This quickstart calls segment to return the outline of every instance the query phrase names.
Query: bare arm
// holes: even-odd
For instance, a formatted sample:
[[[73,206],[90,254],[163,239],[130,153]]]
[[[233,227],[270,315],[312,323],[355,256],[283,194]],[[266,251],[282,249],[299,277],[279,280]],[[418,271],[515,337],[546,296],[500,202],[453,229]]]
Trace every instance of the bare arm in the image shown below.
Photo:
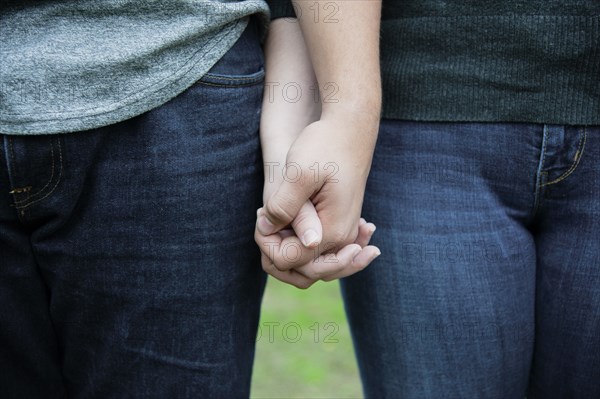
[[[306,126],[320,118],[321,114],[321,103],[316,92],[317,86],[316,77],[297,21],[286,19],[277,19],[271,25],[265,46],[266,64],[266,83],[261,120],[261,140],[265,170],[265,186],[263,196],[265,203],[282,183],[287,152]],[[286,229],[269,237],[268,243],[264,242],[265,237],[256,232],[257,242],[261,248],[263,269],[278,279],[304,289],[319,279],[328,281],[352,274],[367,266],[378,249],[367,244],[375,229],[374,225],[361,219],[359,223],[359,235],[355,242],[346,246],[333,255],[317,257],[311,248],[319,244],[322,238],[321,224],[312,202],[308,199],[303,205],[291,225],[300,238],[296,237],[291,230]],[[280,246],[291,243],[296,245],[295,249],[301,249],[314,256],[304,264],[288,270],[278,270],[268,256],[274,242]],[[310,229],[318,236],[312,240],[304,234]],[[286,92],[286,87],[291,89],[291,98]]]
[[[268,236],[288,225],[294,220],[307,199],[311,199],[323,225],[323,240],[326,245],[319,248],[319,253],[330,250],[334,251],[354,241],[359,233],[359,220],[366,181],[370,167],[378,126],[381,103],[378,42],[379,32],[380,1],[338,1],[339,10],[336,23],[327,24],[306,12],[301,13],[300,24],[323,98],[330,95],[326,92],[328,85],[334,85],[337,91],[336,97],[323,100],[321,118],[307,126],[297,137],[288,152],[286,162],[300,167],[301,179],[284,180],[266,202],[257,224],[258,232],[263,236]],[[290,259],[283,253],[275,253],[271,258],[278,269],[287,270],[304,263],[310,258],[310,254],[296,259]],[[319,6],[332,3],[326,2],[310,2]],[[305,2],[294,2],[301,7]],[[335,172],[334,179],[330,172]]]

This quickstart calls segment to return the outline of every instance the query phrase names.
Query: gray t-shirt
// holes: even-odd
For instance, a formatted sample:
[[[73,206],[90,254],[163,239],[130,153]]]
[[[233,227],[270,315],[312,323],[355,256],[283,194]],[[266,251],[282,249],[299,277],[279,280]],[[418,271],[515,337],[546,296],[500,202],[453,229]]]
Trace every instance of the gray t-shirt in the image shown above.
[[[125,120],[163,104],[189,87],[206,73],[238,39],[248,23],[248,16],[258,13],[266,23],[269,13],[267,3],[262,0],[229,1],[225,0],[192,0],[136,1],[114,0],[66,1],[5,1],[0,2],[0,134],[41,134],[70,132],[91,129]]]

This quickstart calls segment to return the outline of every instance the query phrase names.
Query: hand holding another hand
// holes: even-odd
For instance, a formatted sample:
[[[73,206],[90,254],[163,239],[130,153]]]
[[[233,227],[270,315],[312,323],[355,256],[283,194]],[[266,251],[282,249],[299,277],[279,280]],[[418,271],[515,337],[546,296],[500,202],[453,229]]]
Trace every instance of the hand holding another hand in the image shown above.
[[[264,95],[260,131],[265,174],[264,204],[257,216],[255,239],[263,254],[262,263],[266,272],[281,280],[305,289],[319,279],[328,281],[350,275],[366,267],[380,252],[376,247],[368,245],[376,226],[360,219],[363,197],[377,135],[381,106],[381,95],[378,46],[380,2],[356,3],[343,3],[344,19],[334,26],[316,23],[305,15],[299,17],[300,24],[283,19],[272,21],[265,45],[267,82],[269,87],[287,87],[291,82],[302,93],[310,93],[316,86],[322,96],[327,87],[335,86],[340,98],[329,97],[320,102],[307,95],[300,95],[292,101],[271,96],[271,91]],[[286,169],[270,177],[271,164]]]
[[[265,206],[259,210],[255,238],[263,254],[263,269],[276,278],[302,288],[306,288],[319,279],[327,281],[347,276],[361,270],[380,254],[379,248],[367,245],[376,227],[360,218],[360,214],[366,181],[371,160],[372,144],[359,139],[370,135],[361,135],[361,125],[348,119],[345,123],[323,120],[312,123],[302,131],[289,150],[286,162],[287,168],[282,175],[286,178],[273,179],[265,185]]]

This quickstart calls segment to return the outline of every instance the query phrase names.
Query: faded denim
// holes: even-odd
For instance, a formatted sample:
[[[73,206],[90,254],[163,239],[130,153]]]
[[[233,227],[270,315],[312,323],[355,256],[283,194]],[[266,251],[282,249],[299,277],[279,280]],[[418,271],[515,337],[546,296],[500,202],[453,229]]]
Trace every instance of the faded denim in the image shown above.
[[[525,398],[600,398],[600,127],[517,124],[457,123],[425,123],[383,120],[365,198],[363,216],[378,226],[372,242],[380,247],[383,254],[364,271],[344,280],[342,285],[366,396],[373,398]]]

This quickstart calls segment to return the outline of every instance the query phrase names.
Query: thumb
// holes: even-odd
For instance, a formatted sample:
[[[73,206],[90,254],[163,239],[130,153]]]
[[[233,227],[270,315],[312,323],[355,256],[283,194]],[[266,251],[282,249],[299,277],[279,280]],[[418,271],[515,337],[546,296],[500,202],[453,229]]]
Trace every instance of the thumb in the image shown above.
[[[311,201],[307,200],[302,206],[296,218],[292,222],[292,227],[298,238],[299,237],[305,247],[309,248],[313,248],[319,245],[322,239],[322,225],[315,208]]]
[[[289,225],[296,217],[305,203],[313,193],[313,189],[307,180],[299,179],[296,181],[286,180],[282,183],[277,190],[267,201],[264,205],[257,220],[257,228],[260,234],[265,235],[270,235]]]

